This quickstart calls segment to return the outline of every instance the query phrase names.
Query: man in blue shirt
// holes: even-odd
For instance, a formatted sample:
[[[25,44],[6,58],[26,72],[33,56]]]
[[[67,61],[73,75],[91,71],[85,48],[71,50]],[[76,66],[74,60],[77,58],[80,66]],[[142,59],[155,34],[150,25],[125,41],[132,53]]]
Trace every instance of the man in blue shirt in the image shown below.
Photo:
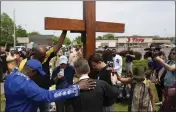
[[[58,100],[66,99],[78,96],[79,94],[80,89],[87,90],[87,89],[91,89],[95,87],[95,82],[93,81],[82,81],[80,82],[76,85],[71,85],[67,88],[53,91],[49,91],[39,87],[33,80],[35,80],[37,76],[36,75],[37,72],[41,73],[40,74],[40,76],[45,76],[46,73],[42,70],[42,65],[38,60],[32,59],[27,61],[22,71],[20,72],[19,73],[18,68],[14,68],[12,72],[7,76],[4,86],[6,102],[6,106],[5,111],[10,112],[36,112],[38,107],[39,102],[52,102]]]
[[[60,65],[54,69],[53,73],[52,74],[52,80],[54,83],[55,85],[56,83],[56,89],[61,89],[66,88],[71,85],[73,85],[73,79],[75,72],[75,71],[72,66],[69,66],[68,63],[68,58],[65,56],[61,56],[59,59],[59,61]],[[56,111],[58,112],[62,112],[66,111],[67,112],[71,111],[72,107],[71,106],[67,100],[58,100],[60,101],[56,101]],[[64,109],[65,107],[65,111]]]

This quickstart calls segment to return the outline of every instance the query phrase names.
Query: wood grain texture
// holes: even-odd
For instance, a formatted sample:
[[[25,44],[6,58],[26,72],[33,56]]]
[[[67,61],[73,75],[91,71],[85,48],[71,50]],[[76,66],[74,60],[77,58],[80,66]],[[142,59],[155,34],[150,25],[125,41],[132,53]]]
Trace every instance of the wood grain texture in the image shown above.
[[[120,33],[124,33],[125,29],[125,24],[121,23],[117,23],[107,22],[103,22],[97,21],[96,24],[96,31],[99,32],[109,32]]]
[[[108,32],[119,33],[123,33],[125,30],[125,24],[121,23],[106,22],[96,21],[96,6],[95,1],[83,1],[83,20],[71,19],[62,18],[58,18],[46,17],[45,20],[45,30],[69,30],[73,33],[81,33],[82,38],[83,42],[84,49],[83,54],[84,52],[84,58],[88,59],[90,56],[91,55],[95,52],[96,32]],[[83,40],[84,39],[86,40]]]
[[[45,20],[45,29],[48,30],[69,30],[73,33],[80,33],[84,31],[85,31],[85,20],[70,19],[58,18],[46,17]],[[105,22],[97,21],[95,25],[96,31],[97,32],[106,32],[123,33],[125,30],[125,24],[121,23]]]
[[[95,52],[96,46],[95,48],[96,37],[96,33],[95,35],[96,31],[95,27],[96,23],[95,25],[96,20],[95,7],[95,1],[83,1],[83,7],[84,7],[83,9],[84,15],[83,17],[86,23],[86,38],[85,51],[86,49],[85,54],[85,58],[88,59],[89,59],[90,55],[91,55]]]
[[[45,17],[45,30],[69,30],[84,31],[85,29],[85,22],[82,20],[73,19],[59,18]]]

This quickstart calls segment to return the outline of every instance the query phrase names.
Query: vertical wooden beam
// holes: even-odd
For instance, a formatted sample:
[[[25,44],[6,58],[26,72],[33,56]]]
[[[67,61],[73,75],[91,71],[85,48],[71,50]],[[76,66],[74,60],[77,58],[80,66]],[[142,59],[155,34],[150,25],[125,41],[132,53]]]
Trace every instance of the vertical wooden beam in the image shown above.
[[[87,37],[86,38],[86,40],[87,41],[83,42],[85,58],[88,59],[90,56],[91,55],[94,53],[96,48],[95,49],[95,44],[96,40],[94,39],[96,39],[95,35],[96,31],[95,32],[96,28],[95,30],[96,25],[95,27],[96,18],[95,14],[96,12],[96,8],[95,8],[96,6],[95,1],[83,1],[83,18],[85,21],[86,32],[84,33],[82,33],[83,38]]]

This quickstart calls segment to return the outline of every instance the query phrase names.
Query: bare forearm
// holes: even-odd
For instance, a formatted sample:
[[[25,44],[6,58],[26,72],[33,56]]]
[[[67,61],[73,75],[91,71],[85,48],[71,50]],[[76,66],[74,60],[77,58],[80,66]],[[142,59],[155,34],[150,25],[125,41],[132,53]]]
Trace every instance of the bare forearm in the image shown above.
[[[172,71],[176,70],[176,67],[175,66],[171,66],[164,62],[160,62],[161,66],[162,64],[166,70]]]
[[[135,58],[135,55],[129,55],[134,58]]]
[[[155,60],[159,63],[167,70],[172,71],[176,70],[176,68],[175,64],[170,66],[169,64],[168,66],[167,62],[166,64],[164,60],[159,57],[156,57]]]
[[[67,32],[68,31],[64,30],[59,38],[58,42],[57,43],[54,47],[54,52],[57,53],[62,46],[63,43],[66,36]]]
[[[118,78],[119,81],[126,84],[130,84],[131,82],[131,78]]]

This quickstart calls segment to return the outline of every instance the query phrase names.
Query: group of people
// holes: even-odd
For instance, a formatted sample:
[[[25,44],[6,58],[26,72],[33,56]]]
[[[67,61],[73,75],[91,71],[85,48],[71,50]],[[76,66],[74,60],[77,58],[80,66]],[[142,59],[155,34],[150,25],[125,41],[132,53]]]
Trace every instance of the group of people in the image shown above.
[[[153,54],[155,55],[149,58],[148,64],[151,71],[151,75],[149,76],[152,82],[155,83],[156,91],[157,89],[158,98],[159,102],[155,104],[158,105],[160,105],[160,107],[159,111],[176,111],[176,48],[172,48],[168,56],[168,59],[167,57],[163,51],[160,51],[160,49],[156,50]],[[164,97],[164,103],[163,100],[163,95]]]
[[[50,103],[55,102],[57,112],[65,112],[77,111],[88,112],[114,111],[113,106],[116,101],[117,95],[122,94],[118,86],[124,85],[128,87],[129,107],[128,111],[155,111],[154,93],[152,86],[152,82],[156,83],[156,87],[158,92],[159,100],[162,101],[161,95],[163,89],[165,98],[159,111],[176,111],[176,73],[175,60],[176,60],[175,47],[171,50],[168,61],[163,59],[162,53],[150,60],[149,65],[151,69],[147,71],[144,67],[133,67],[133,60],[135,56],[129,47],[125,61],[126,67],[125,77],[122,72],[123,58],[117,53],[115,49],[111,50],[106,45],[103,54],[93,53],[88,60],[83,58],[83,54],[82,47],[69,49],[70,54],[68,56],[63,54],[57,54],[61,49],[63,43],[67,33],[67,31],[63,31],[57,44],[48,49],[42,46],[38,46],[27,52],[24,51],[17,54],[10,53],[8,54],[1,54],[0,61],[0,65],[5,68],[4,58],[5,59],[7,71],[3,72],[4,69],[1,70],[2,73],[6,73],[4,88],[6,101],[6,106],[5,111],[18,111],[35,112],[39,110],[41,112],[46,112],[50,111]],[[54,67],[52,71],[50,68],[50,62],[55,56],[58,60],[58,65]],[[151,80],[153,73],[157,76],[155,82]],[[48,89],[53,85],[57,86],[53,91]],[[158,85],[159,81],[163,81],[162,88]],[[152,62],[156,62],[154,68],[152,63]]]
[[[160,108],[159,111],[176,111],[176,65],[175,67],[176,61],[176,48],[172,48],[169,54],[167,59],[167,57],[164,52],[164,51],[159,50],[162,49],[156,46],[152,44],[151,43],[150,50],[150,54],[151,53],[148,57],[148,67],[149,69],[147,71],[146,67],[133,67],[133,61],[135,57],[135,56],[129,47],[128,50],[126,54],[125,64],[126,68],[126,76],[123,75],[124,78],[120,77],[121,74],[117,70],[118,75],[116,79],[127,86],[129,86],[130,90],[130,100],[129,111],[141,111],[151,111],[149,110],[155,111],[155,106],[159,104]],[[106,56],[104,61],[107,63],[112,61],[114,65],[113,64],[113,69],[116,69],[116,64],[120,65],[117,67],[122,67],[121,63],[117,63],[115,58],[121,59],[118,53],[114,54],[113,50],[108,49],[106,45],[105,49],[105,53],[104,51],[103,56]],[[156,98],[153,93],[155,89],[153,89],[152,84],[156,84],[155,85],[157,91],[159,103],[158,101],[156,104],[154,98]],[[163,97],[164,95],[164,99],[163,101]],[[122,60],[117,60],[120,61]],[[138,101],[135,100],[140,100]],[[146,100],[151,100],[149,101]]]

